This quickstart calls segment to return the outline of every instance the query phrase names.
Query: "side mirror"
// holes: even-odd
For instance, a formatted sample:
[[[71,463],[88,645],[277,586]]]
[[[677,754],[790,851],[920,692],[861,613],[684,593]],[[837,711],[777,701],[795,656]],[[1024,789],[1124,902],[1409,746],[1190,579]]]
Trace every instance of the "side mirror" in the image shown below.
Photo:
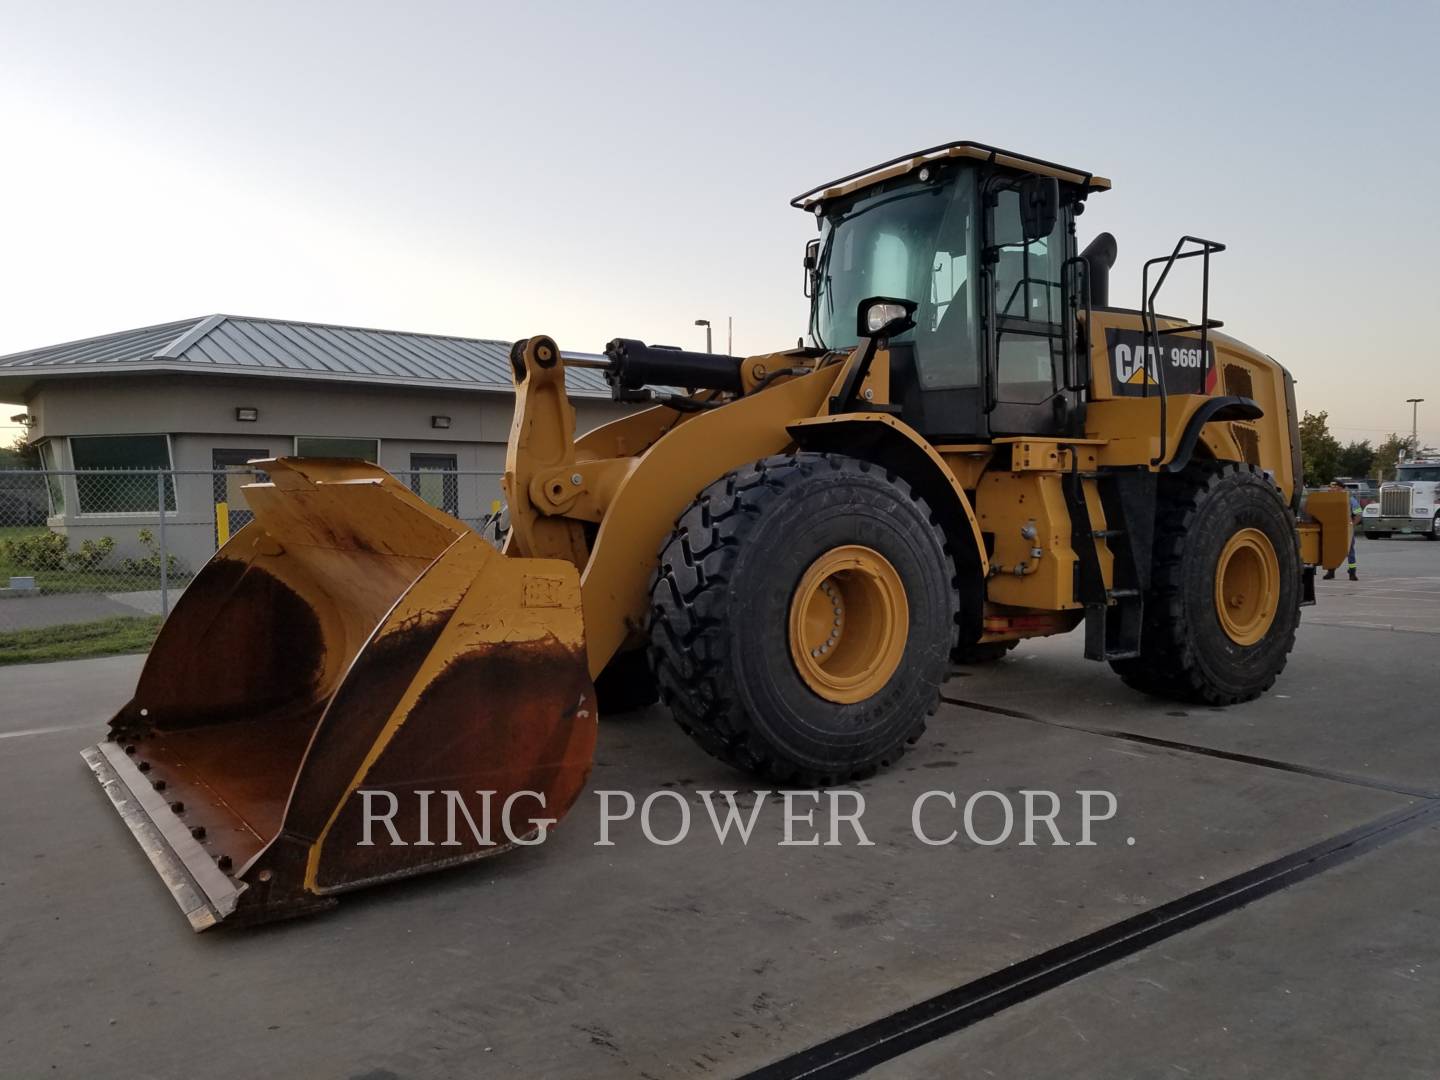
[[[872,297],[860,301],[857,311],[857,337],[874,339],[889,338],[905,332],[914,327],[915,323],[913,316],[918,306],[916,302],[900,298],[882,297]]]
[[[804,272],[803,294],[807,297],[813,296],[816,275],[818,271],[821,239],[815,238],[808,241],[805,246],[805,253],[803,262]]]
[[[1031,176],[1021,180],[1017,188],[1020,214],[1024,241],[1030,242],[1049,236],[1053,231],[1059,214],[1059,181],[1052,177]]]

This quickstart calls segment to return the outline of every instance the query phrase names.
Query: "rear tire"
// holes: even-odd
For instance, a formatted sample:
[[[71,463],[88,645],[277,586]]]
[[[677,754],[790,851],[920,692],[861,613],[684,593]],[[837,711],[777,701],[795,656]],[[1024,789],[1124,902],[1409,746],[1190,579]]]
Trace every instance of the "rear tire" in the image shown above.
[[[1301,574],[1297,535],[1293,514],[1274,485],[1253,466],[1234,463],[1205,463],[1160,479],[1151,589],[1146,595],[1140,658],[1112,661],[1111,666],[1129,686],[1143,692],[1194,703],[1226,705],[1253,699],[1271,687],[1286,664],[1298,627]]]
[[[846,783],[892,764],[919,737],[935,708],[953,644],[958,596],[942,530],[907,482],[873,464],[841,455],[805,452],[758,461],[711,484],[681,517],[661,553],[651,592],[650,656],[662,697],[683,729],[714,757],[768,781],[810,787]],[[854,569],[856,551],[876,569]],[[832,624],[838,629],[821,657]],[[888,613],[882,620],[866,613],[881,609]],[[834,594],[834,620],[826,606]]]
[[[1432,522],[1432,528],[1430,532],[1426,534],[1426,539],[1432,541],[1440,540],[1440,512],[1438,512]]]

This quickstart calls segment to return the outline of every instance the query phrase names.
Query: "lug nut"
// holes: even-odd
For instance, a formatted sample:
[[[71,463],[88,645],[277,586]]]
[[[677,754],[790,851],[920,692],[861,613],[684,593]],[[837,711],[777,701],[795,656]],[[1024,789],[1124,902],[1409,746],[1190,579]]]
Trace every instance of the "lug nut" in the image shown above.
[[[138,770],[142,773],[148,773],[152,767],[150,763],[146,761],[140,761],[137,766]]]
[[[167,787],[167,782],[162,779],[158,779],[153,782],[154,791],[164,791]]]
[[[185,808],[183,801],[178,800],[171,803],[170,807],[174,813],[181,814],[184,812]]]
[[[232,861],[230,856],[222,854],[217,859],[217,866],[222,870],[228,871],[232,866]]]
[[[196,826],[191,828],[191,836],[198,840],[204,839],[206,834],[206,830],[204,826]]]

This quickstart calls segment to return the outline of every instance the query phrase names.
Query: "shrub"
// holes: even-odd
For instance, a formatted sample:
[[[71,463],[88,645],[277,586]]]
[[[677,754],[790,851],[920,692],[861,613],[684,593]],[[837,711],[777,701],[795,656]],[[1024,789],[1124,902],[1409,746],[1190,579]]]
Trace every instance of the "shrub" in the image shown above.
[[[57,533],[46,531],[3,541],[3,549],[7,561],[22,569],[37,571],[64,569],[68,552],[67,538]]]
[[[147,554],[139,558],[126,558],[122,565],[125,572],[134,575],[154,575],[158,576],[161,564],[159,546],[152,531],[146,527],[138,531],[138,540],[147,549]],[[183,573],[183,564],[175,555],[167,555],[165,564],[167,577],[176,578]]]
[[[78,550],[70,550],[65,536],[45,530],[28,536],[5,540],[0,546],[6,561],[21,569],[36,571],[57,571],[62,570],[83,571],[98,568],[114,549],[115,541],[109,536],[83,541]]]
[[[94,569],[105,560],[114,549],[115,541],[108,535],[97,540],[86,540],[81,543],[79,550],[67,552],[65,556],[65,564],[70,570],[80,571]]]

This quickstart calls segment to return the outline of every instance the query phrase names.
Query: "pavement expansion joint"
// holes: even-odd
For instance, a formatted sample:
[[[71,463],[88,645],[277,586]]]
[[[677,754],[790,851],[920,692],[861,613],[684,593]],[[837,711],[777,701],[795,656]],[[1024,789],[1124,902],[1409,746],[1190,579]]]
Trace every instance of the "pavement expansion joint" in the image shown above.
[[[942,700],[949,704],[993,714],[1102,737],[1120,740],[1300,775],[1416,798],[1431,800],[1440,799],[1440,792],[1392,784],[1357,775],[1240,752],[1230,751],[1117,729],[1094,727],[1051,719],[1019,711],[942,694]]]
[[[1395,841],[1421,827],[1440,822],[1440,801],[1424,800],[1111,925],[920,1002],[746,1074],[744,1080],[836,1080],[857,1075],[919,1047],[946,1036],[1196,926],[1206,923]]]

